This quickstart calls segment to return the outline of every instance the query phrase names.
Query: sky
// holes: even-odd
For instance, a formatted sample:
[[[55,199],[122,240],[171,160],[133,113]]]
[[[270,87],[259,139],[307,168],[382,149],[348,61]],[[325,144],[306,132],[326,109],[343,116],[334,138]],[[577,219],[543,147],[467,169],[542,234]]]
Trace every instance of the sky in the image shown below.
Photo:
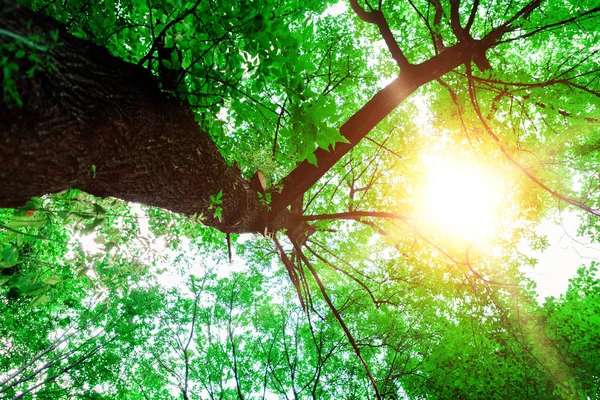
[[[523,243],[521,250],[527,254],[538,259],[538,263],[534,268],[528,267],[522,267],[523,272],[537,283],[538,301],[542,305],[545,298],[551,296],[558,297],[566,292],[570,279],[575,276],[578,268],[583,265],[589,265],[591,261],[600,261],[600,243],[590,243],[583,238],[576,236],[579,223],[576,215],[572,213],[564,213],[561,225],[548,221],[543,222],[538,228],[538,233],[547,236],[549,246],[543,251],[532,251],[527,244]],[[228,275],[232,272],[245,270],[244,261],[234,254],[234,259],[232,264],[225,262],[218,266],[213,263],[209,263],[220,277]],[[181,276],[174,270],[161,275],[161,282],[167,287],[183,286]],[[250,235],[245,235],[240,241],[250,240]],[[183,245],[183,249],[190,246],[189,245]]]
[[[538,228],[538,233],[548,236],[549,247],[542,252],[526,251],[539,260],[536,268],[522,268],[527,276],[535,280],[540,302],[549,296],[557,297],[566,292],[570,279],[574,276],[581,265],[588,265],[593,261],[600,261],[600,243],[590,243],[585,238],[577,237],[577,231],[579,224],[577,216],[569,212],[562,212],[562,223],[558,224],[548,221],[543,222]]]

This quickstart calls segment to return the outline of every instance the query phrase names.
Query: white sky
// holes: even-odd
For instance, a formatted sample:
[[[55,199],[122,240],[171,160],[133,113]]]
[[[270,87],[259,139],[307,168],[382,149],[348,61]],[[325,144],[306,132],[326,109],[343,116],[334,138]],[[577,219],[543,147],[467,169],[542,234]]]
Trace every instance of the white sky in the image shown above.
[[[566,291],[569,284],[568,280],[574,276],[578,268],[583,265],[589,265],[590,261],[600,260],[600,243],[591,244],[583,238],[577,237],[577,231],[579,224],[577,217],[573,213],[562,212],[562,226],[549,221],[542,223],[537,232],[547,236],[550,245],[544,252],[536,252],[529,250],[527,252],[538,259],[538,265],[534,268],[522,268],[526,275],[536,281],[540,303],[548,296],[558,297]]]

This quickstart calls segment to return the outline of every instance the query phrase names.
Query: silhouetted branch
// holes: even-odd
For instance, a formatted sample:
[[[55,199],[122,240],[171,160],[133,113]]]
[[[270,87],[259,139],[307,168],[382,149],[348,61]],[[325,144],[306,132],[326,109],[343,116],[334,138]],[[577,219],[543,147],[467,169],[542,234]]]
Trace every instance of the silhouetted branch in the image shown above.
[[[294,247],[298,253],[299,256],[311,273],[329,307],[345,333],[355,353],[359,359],[367,375],[374,390],[377,399],[381,399],[376,381],[372,375],[368,366],[362,356],[355,340],[341,316],[339,312],[331,300],[326,289],[317,273],[314,269],[309,261],[303,253],[298,245],[294,243]]]

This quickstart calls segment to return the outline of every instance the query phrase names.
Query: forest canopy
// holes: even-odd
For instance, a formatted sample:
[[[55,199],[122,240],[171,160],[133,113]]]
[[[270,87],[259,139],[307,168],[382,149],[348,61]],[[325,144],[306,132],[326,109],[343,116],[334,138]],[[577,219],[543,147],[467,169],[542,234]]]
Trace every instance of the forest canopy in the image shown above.
[[[578,240],[599,243],[600,99],[600,1],[483,1],[479,0],[339,1],[108,0],[104,1],[0,0],[0,66],[3,70],[0,127],[0,399],[336,398],[351,399],[597,399],[600,395],[600,287],[596,261],[583,262],[563,295],[542,299],[525,271],[538,263],[534,255],[553,245],[539,227],[550,220],[559,230],[565,214],[579,219]]]

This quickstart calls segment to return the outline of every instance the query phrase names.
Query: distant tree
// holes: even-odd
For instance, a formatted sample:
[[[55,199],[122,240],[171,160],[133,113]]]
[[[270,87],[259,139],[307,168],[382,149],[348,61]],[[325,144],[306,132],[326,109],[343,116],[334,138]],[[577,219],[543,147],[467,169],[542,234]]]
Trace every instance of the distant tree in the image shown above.
[[[143,314],[160,303],[156,291],[144,291],[132,290],[127,297],[112,296],[112,303],[83,305],[72,299],[63,303],[55,303],[35,310],[18,304],[2,302],[4,320],[2,332],[3,348],[1,356],[0,398],[12,399],[31,398],[82,398],[93,393],[94,385],[115,384],[121,372],[119,362],[131,353],[135,347],[144,343],[147,336],[149,320]],[[66,289],[63,293],[76,294]]]
[[[549,335],[558,345],[564,349],[565,364],[569,366],[571,384],[579,389],[581,393],[589,398],[597,397],[600,390],[599,368],[600,354],[600,349],[595,339],[600,324],[599,313],[600,280],[597,275],[597,263],[593,262],[589,267],[581,267],[575,277],[571,279],[567,292],[558,299],[549,298],[544,305],[544,317],[549,328]]]

